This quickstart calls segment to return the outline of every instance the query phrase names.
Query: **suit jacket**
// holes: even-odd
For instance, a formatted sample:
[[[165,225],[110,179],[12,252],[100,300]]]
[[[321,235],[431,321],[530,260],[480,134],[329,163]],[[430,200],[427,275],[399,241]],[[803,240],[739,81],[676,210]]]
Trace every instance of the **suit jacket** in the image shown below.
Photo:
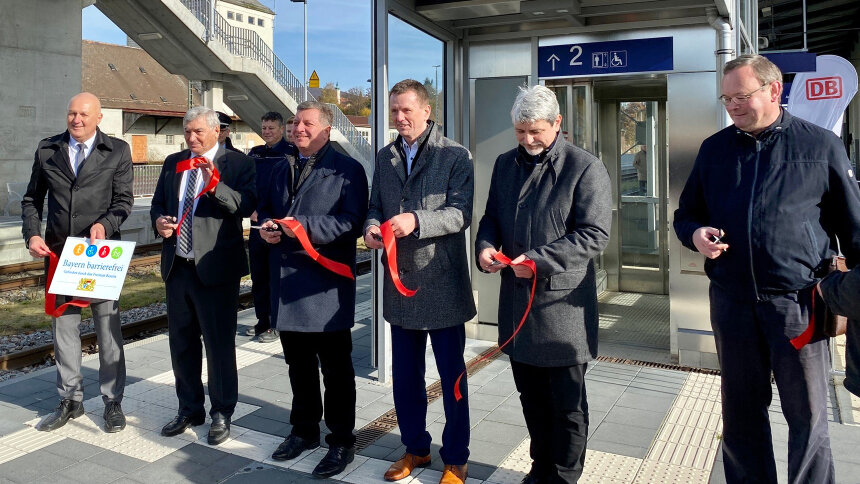
[[[860,275],[860,271],[856,268],[848,272],[834,272],[821,280],[820,285],[824,300],[833,312],[847,316],[849,320],[846,335],[846,377],[844,381],[844,387],[856,395],[860,396],[860,325]]]
[[[489,246],[500,250],[512,259],[524,254],[535,262],[538,276],[533,304],[527,320],[517,338],[503,350],[515,361],[545,367],[582,364],[597,356],[598,314],[594,260],[608,244],[611,222],[611,184],[606,168],[596,157],[564,140],[559,136],[541,163],[529,172],[523,155],[518,148],[499,155],[494,166],[486,209],[480,223],[475,242],[476,255]],[[515,277],[512,269],[506,268],[499,272],[502,277],[498,308],[499,342],[507,341],[522,317],[528,301],[531,284],[529,280]]]
[[[275,218],[294,217],[303,225],[314,248],[323,256],[350,266],[355,274],[356,240],[361,234],[361,225],[366,215],[368,194],[367,181],[364,169],[360,163],[327,145],[318,154],[319,158],[304,169],[308,173],[293,196],[290,192],[291,172],[296,160],[297,152],[291,152],[285,161],[274,166],[268,179],[261,187],[258,217],[260,221]],[[281,241],[270,250],[272,314],[280,331],[321,332],[349,329],[354,325],[356,281],[335,274],[311,259],[296,239],[282,235]]]
[[[130,214],[133,203],[133,170],[129,145],[123,141],[106,135],[97,129],[91,152],[79,168],[77,176],[72,171],[68,153],[70,135],[66,132],[41,140],[36,151],[30,181],[22,201],[23,238],[27,243],[32,236],[41,234],[41,224],[46,193],[48,198],[48,208],[45,241],[51,250],[59,254],[67,237],[88,237],[92,225],[98,222],[104,226],[107,239],[120,239],[120,226]]]
[[[214,162],[220,174],[220,181],[212,192],[200,197],[192,218],[192,245],[195,256],[196,271],[203,284],[209,286],[238,282],[241,277],[249,273],[248,260],[244,245],[242,223],[242,218],[250,216],[256,206],[256,194],[254,162],[248,156],[219,147]],[[153,229],[158,233],[155,227],[156,219],[162,215],[176,216],[178,212],[179,191],[183,174],[175,172],[178,162],[197,156],[188,149],[166,157],[153,197],[150,212]],[[168,280],[175,257],[176,247],[176,233],[164,240],[161,261],[162,279]]]
[[[415,233],[397,240],[397,262],[401,279],[406,287],[418,291],[413,297],[403,297],[393,285],[389,272],[385,270],[383,315],[390,323],[408,329],[434,330],[463,324],[476,314],[467,261],[465,231],[471,221],[474,186],[471,156],[467,149],[443,136],[433,122],[418,141],[421,148],[413,161],[411,173],[407,178],[400,137],[377,153],[368,217],[364,227],[379,225],[397,214],[413,212],[419,222]],[[383,256],[383,265],[387,266],[387,256]]]

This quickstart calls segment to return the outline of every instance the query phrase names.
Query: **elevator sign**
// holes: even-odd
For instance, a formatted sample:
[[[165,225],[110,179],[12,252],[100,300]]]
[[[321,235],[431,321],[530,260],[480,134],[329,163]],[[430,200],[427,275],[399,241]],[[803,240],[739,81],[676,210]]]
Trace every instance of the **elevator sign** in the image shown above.
[[[660,71],[669,71],[673,69],[673,37],[668,37],[652,38],[570,44],[538,47],[539,78],[624,74]]]

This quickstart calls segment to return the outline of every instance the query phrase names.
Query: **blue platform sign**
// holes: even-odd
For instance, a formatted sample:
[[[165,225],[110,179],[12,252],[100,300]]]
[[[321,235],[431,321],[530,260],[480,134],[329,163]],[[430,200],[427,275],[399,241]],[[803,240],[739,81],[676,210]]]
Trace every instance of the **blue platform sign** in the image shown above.
[[[569,44],[538,47],[539,69],[539,78],[622,74],[661,71],[669,71],[673,69],[673,37],[668,37],[651,38]]]

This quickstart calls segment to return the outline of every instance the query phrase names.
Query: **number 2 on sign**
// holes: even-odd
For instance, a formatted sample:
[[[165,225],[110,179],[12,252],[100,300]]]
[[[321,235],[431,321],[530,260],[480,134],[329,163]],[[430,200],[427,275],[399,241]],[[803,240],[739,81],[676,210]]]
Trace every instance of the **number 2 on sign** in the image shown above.
[[[582,47],[578,45],[574,45],[570,47],[570,52],[575,54],[571,60],[570,63],[571,66],[577,66],[582,65],[582,62],[577,60],[582,54]]]

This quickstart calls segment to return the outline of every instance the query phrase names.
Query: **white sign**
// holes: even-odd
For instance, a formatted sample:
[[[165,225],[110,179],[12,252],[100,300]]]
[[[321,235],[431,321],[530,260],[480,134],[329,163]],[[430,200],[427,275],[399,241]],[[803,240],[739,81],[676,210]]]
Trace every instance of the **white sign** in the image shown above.
[[[89,243],[89,239],[69,237],[66,241],[49,288],[48,293],[95,299],[118,300],[120,295],[136,243],[130,241],[100,240],[94,245]]]
[[[858,79],[856,71],[851,63],[842,57],[831,55],[821,55],[816,58],[816,72],[797,73],[791,87],[787,107],[790,113],[831,131],[841,137],[842,117],[845,110],[858,89]]]

